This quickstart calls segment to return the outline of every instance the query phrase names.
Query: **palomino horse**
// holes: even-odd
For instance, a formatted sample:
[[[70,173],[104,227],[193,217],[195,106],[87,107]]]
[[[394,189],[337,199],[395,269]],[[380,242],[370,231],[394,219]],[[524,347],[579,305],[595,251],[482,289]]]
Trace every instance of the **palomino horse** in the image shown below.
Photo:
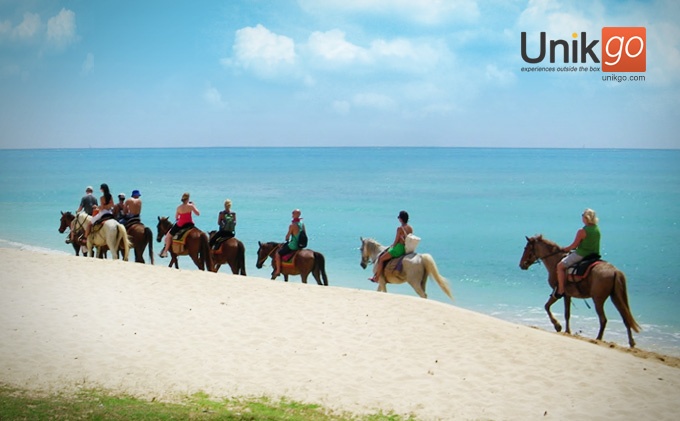
[[[60,221],[59,233],[63,234],[68,227],[73,233],[74,240],[71,243],[74,249],[76,257],[80,255],[81,245],[79,239],[84,232],[84,226],[80,225],[76,226],[72,225],[76,218],[70,211],[64,212],[62,210]]]
[[[311,272],[318,285],[328,285],[328,279],[325,270],[325,257],[321,253],[308,249],[303,249],[298,251],[293,259],[292,264],[287,264],[281,261],[281,273],[284,277],[284,281],[288,282],[288,275],[300,275],[302,282],[306,284],[308,276]],[[267,258],[271,257],[273,265],[275,259],[274,254],[278,252],[283,243],[271,242],[263,243],[258,241],[259,246],[256,268],[261,269]],[[277,278],[272,271],[272,279]]]
[[[245,247],[243,243],[234,237],[232,237],[220,243],[219,248],[215,250],[211,247],[210,251],[214,267],[214,271],[217,272],[223,264],[229,264],[233,274],[238,274],[246,276],[245,257]],[[216,231],[211,231],[209,235],[211,239],[216,233]]]
[[[566,281],[564,299],[565,307],[566,333],[570,333],[570,316],[571,298],[592,298],[599,320],[600,327],[597,340],[602,340],[607,321],[604,309],[604,304],[607,298],[611,296],[612,302],[620,313],[627,331],[630,348],[634,347],[635,343],[631,331],[640,332],[640,327],[634,319],[629,306],[625,274],[612,265],[604,262],[592,267],[587,277],[578,282]],[[549,273],[548,282],[551,288],[555,289],[557,285],[557,266],[566,253],[555,243],[538,235],[531,238],[526,237],[527,241],[519,265],[522,270],[526,270],[537,261],[541,260]],[[556,331],[560,332],[562,328],[551,312],[550,307],[559,299],[551,295],[544,307]]]
[[[93,256],[93,247],[107,246],[112,253],[112,259],[118,260],[118,252],[121,248],[123,252],[123,260],[127,262],[129,253],[130,245],[125,227],[113,219],[109,219],[102,222],[97,230],[93,228],[88,237],[86,246],[87,248],[88,256]],[[84,226],[90,222],[92,217],[85,212],[81,212],[75,217],[74,226]]]
[[[154,264],[153,247],[153,234],[151,228],[145,227],[144,223],[139,222],[131,225],[126,225],[127,234],[135,253],[135,262],[141,263],[145,263],[143,253],[148,244],[149,249],[148,254],[152,265]]]
[[[214,271],[210,250],[208,237],[206,233],[194,227],[190,231],[185,238],[185,243],[183,251],[178,254],[173,251],[173,247],[170,248],[171,259],[168,267],[174,266],[178,269],[178,255],[189,255],[199,269],[202,270]],[[164,237],[171,228],[173,224],[168,217],[158,217],[157,232],[157,241],[160,242],[164,241]]]
[[[427,298],[426,289],[426,283],[429,276],[433,278],[448,297],[453,300],[448,281],[440,275],[436,264],[433,258],[430,254],[418,254],[412,253],[403,258],[401,271],[396,270],[397,263],[398,259],[393,259],[388,262],[378,283],[378,291],[387,292],[386,287],[386,283],[397,284],[408,282],[418,295],[423,298]],[[380,254],[388,248],[383,246],[375,240],[370,238],[361,238],[361,267],[365,269],[369,263],[376,263]]]

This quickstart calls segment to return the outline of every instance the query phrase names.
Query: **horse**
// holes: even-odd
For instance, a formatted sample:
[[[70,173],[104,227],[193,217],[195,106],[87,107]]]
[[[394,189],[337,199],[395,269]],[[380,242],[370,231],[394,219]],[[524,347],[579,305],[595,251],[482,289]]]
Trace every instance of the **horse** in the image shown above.
[[[302,249],[296,252],[291,265],[281,262],[281,273],[284,277],[284,281],[288,282],[288,275],[300,275],[302,283],[306,284],[308,276],[311,272],[318,285],[328,286],[328,279],[325,270],[325,257],[321,253],[308,249]],[[271,257],[273,265],[275,260],[274,253],[278,252],[283,243],[269,242],[263,243],[258,241],[259,247],[257,254],[258,256],[256,267],[260,270],[267,258]],[[274,270],[272,273],[272,280],[276,278]]]
[[[189,255],[197,267],[201,270],[215,271],[213,266],[208,237],[206,233],[195,227],[189,231],[185,238],[185,243],[183,251],[178,254],[174,252],[173,247],[170,248],[171,259],[168,267],[175,266],[178,270],[178,255]],[[173,224],[168,217],[159,217],[157,227],[157,241],[160,242],[164,241],[164,237],[171,228]]]
[[[607,261],[593,266],[585,278],[578,282],[565,281],[564,301],[565,307],[566,333],[570,334],[570,316],[571,298],[592,298],[599,320],[599,332],[596,340],[602,340],[607,321],[604,309],[604,304],[607,298],[611,297],[612,302],[619,312],[626,328],[630,347],[634,348],[635,344],[631,331],[639,332],[641,328],[634,319],[629,306],[625,274]],[[557,265],[567,254],[555,243],[542,237],[542,234],[530,238],[525,236],[527,243],[519,263],[521,269],[526,270],[538,260],[542,261],[548,272],[548,284],[554,290],[557,286]],[[551,295],[544,307],[556,331],[560,332],[562,327],[550,311],[551,306],[560,299]]]
[[[129,253],[130,245],[125,227],[113,219],[109,219],[102,222],[99,229],[95,231],[93,228],[88,237],[86,246],[88,256],[93,256],[93,246],[99,247],[106,246],[111,250],[113,259],[117,261],[119,248],[123,250],[123,260],[127,262]],[[81,212],[75,217],[74,226],[84,226],[91,221],[92,217],[85,212]]]
[[[149,248],[149,258],[152,265],[154,264],[153,247],[153,234],[151,228],[145,227],[144,223],[139,222],[131,225],[126,225],[127,234],[135,254],[135,262],[141,263],[145,263],[143,256],[147,244]]]
[[[214,267],[214,272],[217,272],[224,263],[229,264],[233,274],[238,274],[246,276],[245,257],[245,247],[243,243],[234,237],[232,237],[220,243],[219,247],[216,249],[211,248],[210,251]],[[211,231],[208,237],[212,238],[216,233],[216,231]]]
[[[432,277],[448,297],[453,300],[448,281],[440,275],[436,264],[433,258],[430,254],[423,253],[421,254],[412,253],[407,255],[403,258],[402,271],[397,271],[396,268],[398,259],[393,259],[388,262],[382,275],[378,281],[378,292],[387,292],[386,287],[386,283],[396,284],[409,283],[420,297],[427,298],[426,289],[426,284],[428,277]],[[365,238],[361,237],[361,260],[360,265],[364,270],[368,266],[369,262],[375,264],[379,256],[388,248],[371,238]]]
[[[84,226],[81,225],[77,226],[72,226],[72,224],[76,218],[70,211],[65,212],[61,211],[60,226],[58,230],[59,233],[63,234],[68,227],[72,231],[74,235],[74,241],[67,240],[67,244],[68,243],[72,244],[76,256],[80,256],[81,245],[79,241],[79,237],[84,233]]]

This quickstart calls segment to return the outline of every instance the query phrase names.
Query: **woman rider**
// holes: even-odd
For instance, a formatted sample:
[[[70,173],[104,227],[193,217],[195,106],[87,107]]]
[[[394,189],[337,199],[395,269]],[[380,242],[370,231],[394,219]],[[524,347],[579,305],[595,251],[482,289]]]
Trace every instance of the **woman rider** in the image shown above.
[[[281,257],[290,254],[290,253],[299,249],[298,244],[298,238],[302,229],[301,216],[301,212],[298,208],[292,211],[292,220],[285,238],[286,242],[275,255],[275,271],[272,277],[277,277],[281,271]]]
[[[97,222],[106,214],[112,215],[115,204],[114,204],[110,190],[107,184],[104,183],[100,185],[100,190],[103,194],[100,199],[99,213],[90,219],[90,223],[86,225],[84,234],[84,238],[87,238],[90,233],[93,226]]]
[[[586,209],[582,214],[582,221],[584,224],[583,228],[579,229],[572,244],[562,249],[564,251],[570,252],[567,256],[560,261],[557,266],[557,276],[558,286],[552,295],[558,299],[562,297],[564,293],[566,273],[566,269],[574,265],[590,254],[600,254],[600,233],[598,225],[599,221],[594,210],[590,209]]]
[[[407,235],[413,233],[413,228],[408,224],[409,216],[406,211],[402,210],[397,217],[400,222],[400,226],[396,230],[395,238],[391,246],[379,256],[378,260],[375,265],[375,273],[373,277],[368,279],[374,282],[378,282],[383,273],[385,263],[390,259],[399,257],[405,254],[405,240]]]
[[[218,232],[210,239],[210,246],[217,251],[218,246],[216,245],[221,238],[227,239],[235,237],[236,213],[231,210],[232,202],[229,198],[224,203],[224,210],[219,212],[217,221],[219,228]]]
[[[176,223],[174,224],[166,235],[164,248],[160,254],[161,259],[167,257],[167,253],[170,248],[172,240],[172,236],[176,234],[181,228],[188,227],[193,227],[192,213],[193,213],[200,217],[200,212],[190,200],[190,193],[184,193],[181,198],[181,203],[176,210]]]

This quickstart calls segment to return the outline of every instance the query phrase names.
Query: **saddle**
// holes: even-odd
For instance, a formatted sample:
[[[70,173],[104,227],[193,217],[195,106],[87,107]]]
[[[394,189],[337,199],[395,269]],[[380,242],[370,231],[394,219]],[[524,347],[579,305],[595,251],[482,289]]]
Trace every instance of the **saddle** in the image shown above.
[[[99,219],[99,220],[95,222],[93,226],[93,230],[95,230],[99,229],[102,224],[108,220],[113,219],[113,214],[109,213],[105,214]]]
[[[408,256],[415,254],[416,253],[409,253],[411,254],[406,254],[399,257],[390,259],[386,264],[385,268],[385,272],[390,272],[390,274],[397,278],[402,279],[404,278],[403,269],[403,260]]]
[[[172,251],[176,254],[180,254],[184,252],[184,248],[187,236],[190,231],[196,227],[192,226],[182,228],[173,236],[172,241]]]
[[[578,282],[582,280],[588,276],[592,268],[598,264],[604,263],[599,254],[592,254],[585,257],[580,261],[574,265],[567,268],[568,281],[573,282]]]
[[[294,266],[294,260],[300,250],[295,250],[288,254],[283,256],[281,256],[281,261],[282,265],[285,265]]]
[[[126,230],[135,225],[141,223],[141,220],[139,216],[137,216],[129,219],[125,222],[125,226]]]

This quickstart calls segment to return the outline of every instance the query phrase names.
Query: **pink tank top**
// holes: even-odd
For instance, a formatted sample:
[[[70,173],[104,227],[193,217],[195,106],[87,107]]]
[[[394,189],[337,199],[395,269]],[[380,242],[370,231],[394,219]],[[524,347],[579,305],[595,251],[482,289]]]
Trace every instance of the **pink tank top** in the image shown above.
[[[177,221],[177,225],[181,227],[187,223],[192,223],[192,214],[193,213],[190,212],[186,213],[180,213]]]

